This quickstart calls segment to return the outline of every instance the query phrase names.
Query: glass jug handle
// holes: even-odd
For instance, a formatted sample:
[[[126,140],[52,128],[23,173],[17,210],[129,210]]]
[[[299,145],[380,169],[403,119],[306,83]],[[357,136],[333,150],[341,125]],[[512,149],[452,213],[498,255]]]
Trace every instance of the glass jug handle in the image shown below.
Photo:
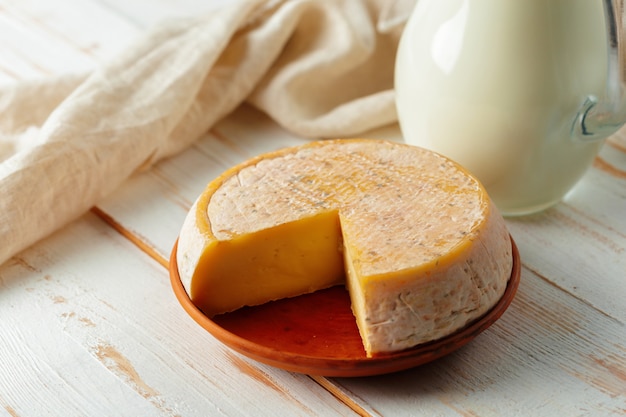
[[[624,92],[625,77],[624,58],[621,48],[623,40],[623,16],[624,8],[621,0],[603,0],[604,13],[607,32],[607,54],[608,58],[607,69],[607,88],[606,97],[603,101],[592,95],[586,97],[577,114],[573,126],[573,137],[583,140],[597,140],[604,139],[619,130],[626,122],[626,98]]]

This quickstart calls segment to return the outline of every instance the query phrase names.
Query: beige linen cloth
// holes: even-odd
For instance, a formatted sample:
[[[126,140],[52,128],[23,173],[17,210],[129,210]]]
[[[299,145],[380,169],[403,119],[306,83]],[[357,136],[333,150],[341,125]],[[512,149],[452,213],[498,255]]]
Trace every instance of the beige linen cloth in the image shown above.
[[[184,149],[243,102],[248,102],[265,112],[285,128],[299,135],[314,138],[349,136],[396,121],[393,88],[393,70],[395,53],[402,26],[415,0],[257,0],[238,2],[201,17],[164,23],[143,36],[127,49],[89,74],[61,76],[36,82],[26,82],[0,89],[0,264],[43,237],[76,218],[114,190],[132,174]]]

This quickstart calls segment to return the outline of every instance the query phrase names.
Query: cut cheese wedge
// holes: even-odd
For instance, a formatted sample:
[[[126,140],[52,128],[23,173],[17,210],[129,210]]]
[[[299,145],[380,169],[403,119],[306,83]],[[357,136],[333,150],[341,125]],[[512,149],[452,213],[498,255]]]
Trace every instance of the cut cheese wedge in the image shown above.
[[[208,185],[192,207],[182,227],[178,242],[177,261],[182,282],[193,303],[209,317],[244,307],[308,293],[335,285],[346,285],[350,294],[353,312],[368,356],[399,351],[449,335],[486,313],[503,296],[512,268],[512,246],[504,221],[479,182],[456,163],[433,152],[412,146],[379,140],[353,139],[320,141],[259,156],[229,170]]]

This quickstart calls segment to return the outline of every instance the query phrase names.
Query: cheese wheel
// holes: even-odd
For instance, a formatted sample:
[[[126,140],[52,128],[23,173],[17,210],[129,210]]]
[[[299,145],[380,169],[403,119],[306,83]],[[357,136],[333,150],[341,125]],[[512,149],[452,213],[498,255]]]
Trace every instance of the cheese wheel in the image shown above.
[[[336,285],[346,285],[351,297],[352,309],[368,356],[399,351],[449,335],[486,313],[503,296],[512,268],[512,244],[504,221],[480,183],[458,164],[440,155],[418,147],[386,141],[363,139],[321,140],[259,156],[229,170],[210,183],[194,204],[183,224],[178,243],[177,262],[182,282],[193,303],[210,317],[246,306],[257,305],[273,300],[300,295]]]

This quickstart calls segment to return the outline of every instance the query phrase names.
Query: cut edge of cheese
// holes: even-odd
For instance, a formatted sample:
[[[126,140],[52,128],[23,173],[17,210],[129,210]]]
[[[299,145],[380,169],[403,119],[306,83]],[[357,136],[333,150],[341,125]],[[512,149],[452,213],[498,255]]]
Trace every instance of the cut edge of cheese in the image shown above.
[[[182,283],[193,302],[209,317],[248,305],[255,305],[281,298],[296,296],[346,282],[360,333],[368,356],[402,350],[451,334],[487,312],[500,299],[506,288],[512,267],[512,251],[510,238],[503,219],[484,191],[487,215],[474,228],[476,233],[446,253],[414,268],[401,270],[377,276],[363,276],[355,269],[354,254],[349,243],[342,242],[341,215],[337,210],[321,210],[317,215],[258,231],[242,237],[233,235],[232,239],[218,240],[212,232],[208,209],[211,198],[224,182],[247,167],[253,166],[266,159],[278,158],[304,148],[329,143],[334,141],[320,141],[297,147],[284,149],[256,157],[232,168],[210,183],[194,204],[184,222],[179,238],[177,258]],[[281,291],[271,287],[266,291],[261,289],[259,297],[248,297],[248,293],[259,292],[258,283],[267,280],[267,273],[288,278],[295,266],[287,260],[296,256],[288,250],[306,234],[313,234],[322,229],[308,257],[319,261],[299,264],[294,269],[318,267],[327,263],[327,267],[302,275],[299,286],[279,285]],[[273,266],[272,255],[277,250],[283,252],[282,262],[288,264],[286,269],[267,271],[251,278],[255,291],[246,291],[245,300],[231,291],[241,291],[247,284],[226,279],[211,279],[210,275],[223,263],[248,271],[247,267],[258,261],[259,256]],[[211,294],[228,298],[232,296],[240,301],[226,305],[206,298]],[[249,255],[247,261],[241,261],[241,253]],[[473,178],[466,170],[459,166],[459,170]],[[325,240],[330,243],[325,246],[319,242]],[[206,305],[220,306],[213,309]],[[329,262],[318,262],[325,258]]]
[[[179,252],[183,255],[179,265],[184,265],[180,272],[185,288],[195,304],[208,316],[234,311],[244,306],[254,306],[275,300],[309,293],[345,283],[342,250],[342,238],[337,211],[329,210],[297,221],[285,223],[247,235],[237,236],[227,241],[220,241],[207,234],[202,235],[194,232],[197,228],[187,226],[179,243]],[[191,279],[195,276],[202,276],[206,279]]]
[[[432,261],[407,270],[363,278],[354,270],[350,248],[344,248],[346,261],[347,281],[352,307],[366,352],[370,357],[383,353],[399,351],[447,336],[463,328],[489,311],[504,295],[512,270],[512,244],[503,219],[492,202],[489,208],[489,215],[472,241],[466,240]],[[375,296],[377,303],[368,302]],[[394,275],[404,279],[395,280]],[[498,246],[494,252],[492,245]],[[420,279],[411,280],[412,276]]]

